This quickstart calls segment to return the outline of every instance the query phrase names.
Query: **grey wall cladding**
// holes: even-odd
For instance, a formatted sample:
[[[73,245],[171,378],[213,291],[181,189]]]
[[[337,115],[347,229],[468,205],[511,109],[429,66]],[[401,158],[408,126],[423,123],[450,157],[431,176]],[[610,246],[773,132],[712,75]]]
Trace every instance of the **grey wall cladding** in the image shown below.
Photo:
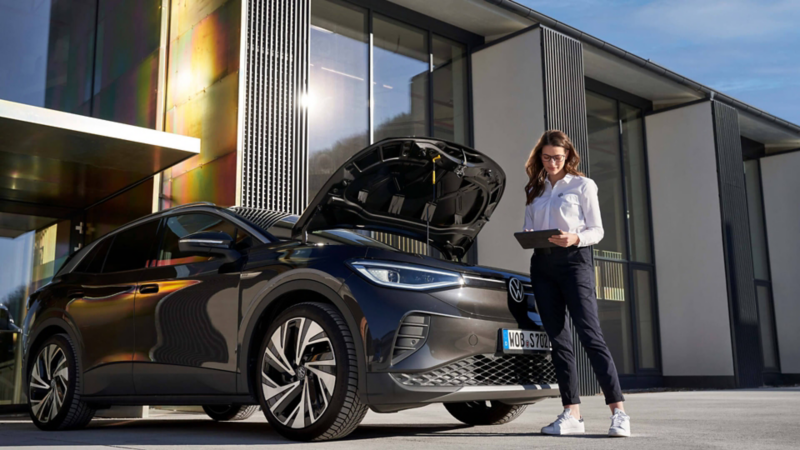
[[[582,159],[578,169],[588,175],[589,163],[588,132],[585,93],[585,84],[582,45],[579,41],[542,26],[542,44],[545,116],[545,129],[559,129],[569,136]]]
[[[545,113],[545,128],[563,130],[571,139],[582,160],[578,169],[589,176],[589,155],[587,114],[585,96],[585,79],[582,46],[580,42],[567,36],[542,26],[542,58]],[[579,342],[579,338],[573,326],[572,334],[581,394],[588,395],[600,393],[601,389],[592,369],[588,356]]]
[[[717,159],[723,243],[728,289],[728,294],[734,355],[735,374],[738,387],[758,387],[762,385],[763,364],[754,276],[741,141],[737,111],[731,107],[713,100],[712,108],[716,154]]]
[[[307,111],[301,105],[301,99],[308,89],[309,36],[310,8],[309,0],[244,0],[243,35],[244,57],[243,66],[243,97],[240,104],[244,114],[241,129],[241,164],[241,206],[300,214],[307,204]]]

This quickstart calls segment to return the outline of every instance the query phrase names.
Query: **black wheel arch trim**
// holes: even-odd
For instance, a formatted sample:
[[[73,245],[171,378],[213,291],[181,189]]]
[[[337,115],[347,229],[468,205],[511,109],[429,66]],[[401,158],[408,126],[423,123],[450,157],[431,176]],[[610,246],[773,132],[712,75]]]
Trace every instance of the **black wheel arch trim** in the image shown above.
[[[273,288],[259,300],[257,306],[253,308],[244,333],[242,337],[238,363],[239,368],[237,389],[241,395],[245,393],[255,397],[258,391],[254,389],[254,382],[249,364],[254,330],[261,317],[273,302],[279,298],[294,291],[312,291],[327,298],[342,314],[349,328],[355,344],[358,363],[359,383],[359,393],[364,402],[367,398],[362,394],[367,392],[366,381],[366,360],[363,339],[359,331],[359,327],[354,318],[354,313],[341,296],[330,287],[318,281],[307,279],[295,279],[283,283]],[[255,345],[257,348],[260,344],[260,339]],[[361,315],[361,311],[356,311]]]
[[[82,375],[84,374],[83,367],[84,369],[83,361],[84,343],[80,338],[80,334],[69,315],[66,311],[60,310],[55,310],[50,313],[60,313],[62,316],[54,316],[48,317],[40,321],[38,319],[34,329],[30,333],[27,341],[29,346],[23,350],[22,366],[23,370],[24,382],[28,384],[28,371],[30,360],[30,352],[44,330],[54,327],[60,328],[69,338],[78,350],[77,355],[77,371]],[[83,389],[84,385],[82,382],[80,395],[83,395]]]

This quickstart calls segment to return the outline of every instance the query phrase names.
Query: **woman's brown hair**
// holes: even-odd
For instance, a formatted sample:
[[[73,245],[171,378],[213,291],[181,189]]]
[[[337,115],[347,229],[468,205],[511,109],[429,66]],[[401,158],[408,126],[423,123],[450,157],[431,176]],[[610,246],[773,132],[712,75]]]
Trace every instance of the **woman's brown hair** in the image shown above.
[[[568,136],[563,132],[559,130],[548,130],[544,132],[531,152],[525,167],[529,180],[525,187],[526,197],[526,205],[530,204],[536,198],[544,192],[545,182],[547,175],[541,156],[542,148],[547,145],[564,148],[566,152],[566,158],[564,169],[568,174],[579,176],[585,175],[577,169],[580,162],[580,157],[575,149],[573,144]]]

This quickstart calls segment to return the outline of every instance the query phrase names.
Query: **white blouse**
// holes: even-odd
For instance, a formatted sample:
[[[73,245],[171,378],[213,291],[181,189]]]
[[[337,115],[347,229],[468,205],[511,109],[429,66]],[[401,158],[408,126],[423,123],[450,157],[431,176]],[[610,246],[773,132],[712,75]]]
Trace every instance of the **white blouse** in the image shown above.
[[[580,239],[578,247],[590,246],[599,243],[604,236],[598,198],[598,188],[595,182],[589,178],[567,174],[564,178],[556,182],[552,187],[549,179],[545,178],[545,188],[543,193],[530,204],[526,206],[526,215],[523,229],[531,229],[535,231],[551,229],[556,229],[577,234]]]

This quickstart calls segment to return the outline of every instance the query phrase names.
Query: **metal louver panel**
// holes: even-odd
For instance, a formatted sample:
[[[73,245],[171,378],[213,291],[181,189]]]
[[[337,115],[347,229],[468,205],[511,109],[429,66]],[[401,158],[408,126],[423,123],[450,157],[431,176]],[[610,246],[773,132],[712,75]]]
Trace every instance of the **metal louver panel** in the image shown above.
[[[268,230],[278,222],[290,216],[288,213],[272,211],[254,208],[240,207],[231,207],[229,209],[238,215],[246,219],[265,230]]]
[[[243,0],[241,81],[238,170],[240,195],[238,205],[301,214],[307,203],[307,111],[303,104],[308,88],[309,32],[310,10],[309,0]]]
[[[589,177],[589,156],[587,114],[585,96],[585,86],[582,44],[577,40],[542,26],[542,56],[545,114],[545,129],[560,129],[569,136],[581,158],[578,169]],[[577,332],[572,326],[572,337],[581,394],[590,395],[600,393],[601,389],[596,379],[587,354],[581,345]]]
[[[579,41],[542,26],[542,43],[545,116],[545,129],[558,129],[566,133],[571,139],[581,158],[579,170],[588,175],[589,161],[588,134],[582,45]]]
[[[714,100],[712,106],[716,155],[717,159],[723,243],[726,269],[737,387],[760,387],[763,383],[763,364],[751,245],[742,150],[737,110]]]

